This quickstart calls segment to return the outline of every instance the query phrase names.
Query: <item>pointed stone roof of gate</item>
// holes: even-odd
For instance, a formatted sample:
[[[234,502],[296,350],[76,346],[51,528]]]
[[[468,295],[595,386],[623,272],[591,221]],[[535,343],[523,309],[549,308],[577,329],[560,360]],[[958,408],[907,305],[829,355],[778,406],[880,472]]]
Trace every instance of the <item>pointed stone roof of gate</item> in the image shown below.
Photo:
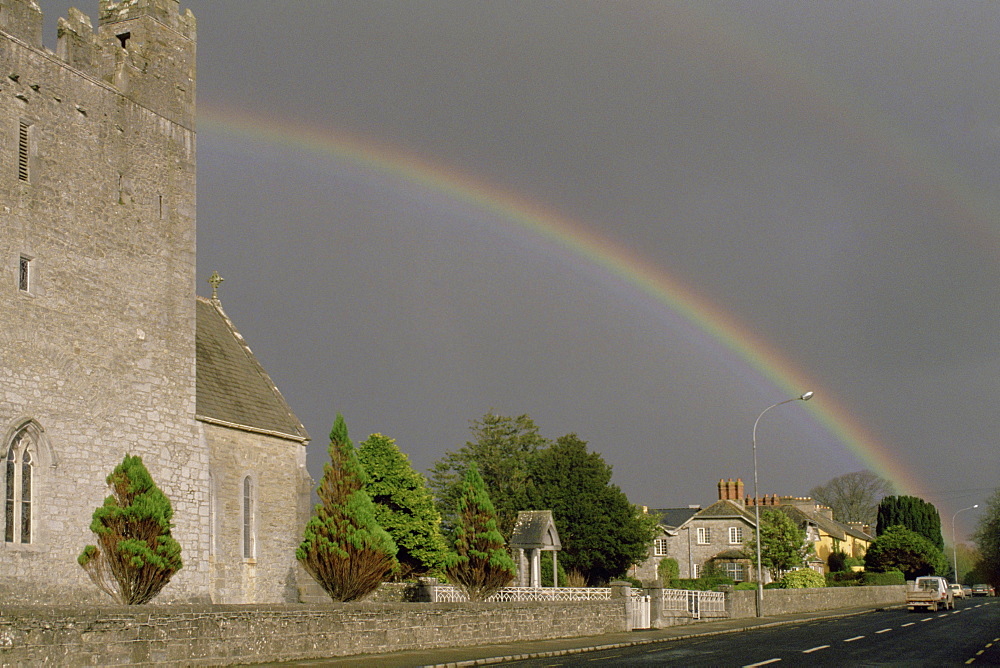
[[[541,511],[520,511],[517,518],[510,542],[510,547],[524,549],[561,550],[561,543],[553,519],[551,509]]]

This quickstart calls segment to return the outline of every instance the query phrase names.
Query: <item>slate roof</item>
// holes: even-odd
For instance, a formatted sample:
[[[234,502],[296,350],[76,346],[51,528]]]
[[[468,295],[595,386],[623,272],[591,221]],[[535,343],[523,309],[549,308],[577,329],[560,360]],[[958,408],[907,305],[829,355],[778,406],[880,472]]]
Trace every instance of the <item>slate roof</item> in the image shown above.
[[[677,528],[682,526],[699,511],[701,507],[693,508],[684,507],[681,508],[649,509],[650,514],[659,516],[658,523],[664,527],[669,528]]]
[[[738,517],[747,521],[753,526],[755,523],[755,515],[739,503],[731,500],[720,500],[702,510],[697,512],[697,518],[728,517]]]
[[[561,550],[561,544],[554,523],[551,509],[541,511],[519,511],[509,544],[511,548]]]
[[[821,531],[839,540],[844,540],[847,534],[871,542],[873,538],[860,531],[846,525],[817,512],[808,512],[791,505],[781,505],[770,508],[781,511],[792,519],[797,525],[801,526],[807,521],[816,524]]]
[[[197,297],[196,327],[196,415],[199,420],[254,432],[263,433],[305,443],[310,439],[308,434],[217,301]]]

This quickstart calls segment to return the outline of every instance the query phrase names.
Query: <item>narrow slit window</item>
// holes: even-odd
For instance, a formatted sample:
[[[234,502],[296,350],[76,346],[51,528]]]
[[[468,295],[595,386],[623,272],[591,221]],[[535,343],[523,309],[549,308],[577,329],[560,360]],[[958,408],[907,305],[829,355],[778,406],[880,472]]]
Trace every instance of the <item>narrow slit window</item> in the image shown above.
[[[253,487],[251,478],[248,476],[244,478],[243,491],[243,558],[250,559],[254,557]]]
[[[30,292],[31,288],[32,271],[31,270],[31,259],[25,256],[20,256],[19,260],[18,277],[18,284],[19,290],[26,292]]]
[[[117,37],[120,42],[122,48],[125,49],[127,48],[127,43],[131,36],[131,32],[123,32],[125,33],[118,34]]]
[[[18,164],[18,177],[20,181],[28,182],[30,177],[29,168],[30,145],[31,125],[22,120],[19,125],[19,141]]]

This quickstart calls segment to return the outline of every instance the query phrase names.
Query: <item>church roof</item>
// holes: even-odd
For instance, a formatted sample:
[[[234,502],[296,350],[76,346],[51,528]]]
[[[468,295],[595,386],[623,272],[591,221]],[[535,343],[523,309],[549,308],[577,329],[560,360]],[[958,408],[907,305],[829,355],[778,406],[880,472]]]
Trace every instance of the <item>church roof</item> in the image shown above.
[[[310,437],[283,397],[217,301],[197,297],[196,361],[196,417],[202,421],[249,431],[268,434],[305,443]]]

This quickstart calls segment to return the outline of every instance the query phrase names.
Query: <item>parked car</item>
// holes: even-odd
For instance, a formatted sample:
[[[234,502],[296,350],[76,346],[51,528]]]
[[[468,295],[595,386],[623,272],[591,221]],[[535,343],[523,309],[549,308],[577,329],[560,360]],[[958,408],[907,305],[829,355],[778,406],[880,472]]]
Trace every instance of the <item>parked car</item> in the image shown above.
[[[907,583],[906,602],[909,611],[913,611],[918,608],[925,608],[929,611],[935,612],[940,608],[946,610],[955,608],[954,598],[947,582],[943,577],[935,576],[922,576],[913,581]]]
[[[966,598],[971,598],[972,596],[972,590],[971,585],[963,585],[963,589]]]
[[[972,596],[990,596],[990,586],[985,584],[974,584],[972,587]]]
[[[949,588],[951,591],[954,598],[966,598],[965,590],[961,584],[949,584]]]

